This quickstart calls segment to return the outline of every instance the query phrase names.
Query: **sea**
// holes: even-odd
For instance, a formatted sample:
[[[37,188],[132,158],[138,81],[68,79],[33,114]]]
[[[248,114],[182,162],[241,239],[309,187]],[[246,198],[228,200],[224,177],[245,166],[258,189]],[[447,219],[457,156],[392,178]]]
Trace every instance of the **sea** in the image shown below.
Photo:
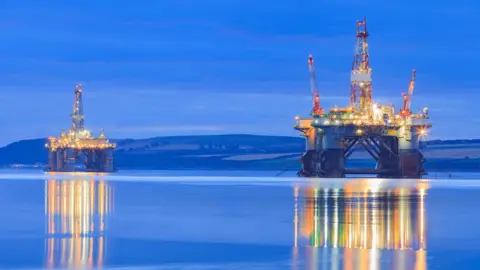
[[[34,170],[0,170],[0,269],[236,269],[266,270],[271,269],[403,269],[407,270],[434,269],[480,269],[480,173],[432,173],[423,179],[344,178],[340,179],[298,178],[294,172],[244,171],[120,171],[114,174],[68,173],[48,173]]]

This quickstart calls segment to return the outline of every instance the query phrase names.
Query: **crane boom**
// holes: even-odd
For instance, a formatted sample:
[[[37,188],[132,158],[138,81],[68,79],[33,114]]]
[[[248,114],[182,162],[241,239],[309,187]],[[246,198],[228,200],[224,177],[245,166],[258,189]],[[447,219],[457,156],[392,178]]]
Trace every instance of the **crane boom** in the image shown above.
[[[405,116],[405,117],[410,115],[411,113],[410,106],[415,84],[416,69],[415,71],[415,68],[412,72],[411,78],[407,94],[403,93],[403,99],[404,105],[403,103],[403,108],[400,112],[400,115]]]
[[[324,110],[320,107],[320,99],[316,83],[315,73],[313,61],[313,57],[310,53],[308,63],[309,64],[310,82],[311,92],[313,101],[313,105],[312,114],[323,114]]]
[[[415,68],[412,72],[412,74],[408,90],[408,94],[407,104],[406,104],[404,109],[406,109],[410,110],[411,99],[413,94],[415,82],[416,71]]]

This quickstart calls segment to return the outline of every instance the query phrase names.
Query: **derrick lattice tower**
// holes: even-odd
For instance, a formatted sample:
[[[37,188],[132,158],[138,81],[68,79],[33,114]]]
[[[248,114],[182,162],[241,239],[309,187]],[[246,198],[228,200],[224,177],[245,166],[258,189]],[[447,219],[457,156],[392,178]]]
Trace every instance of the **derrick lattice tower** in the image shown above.
[[[369,60],[368,42],[367,39],[369,35],[367,29],[367,23],[365,18],[363,21],[356,21],[356,41],[354,57],[351,74],[351,92],[350,107],[367,114],[371,117],[372,105],[372,88],[371,84],[372,80],[371,71]]]
[[[73,113],[71,114],[72,122],[72,131],[76,132],[79,131],[83,131],[84,129],[84,120],[83,105],[82,92],[83,92],[81,84],[77,84],[75,88],[74,95],[74,100]]]

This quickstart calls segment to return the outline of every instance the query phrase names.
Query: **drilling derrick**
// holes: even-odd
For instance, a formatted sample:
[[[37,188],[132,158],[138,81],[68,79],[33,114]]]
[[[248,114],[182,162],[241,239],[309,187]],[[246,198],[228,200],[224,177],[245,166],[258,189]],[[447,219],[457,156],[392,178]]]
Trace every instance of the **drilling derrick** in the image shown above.
[[[369,35],[367,29],[366,18],[362,21],[357,21],[356,26],[356,40],[355,51],[351,74],[351,96],[350,107],[357,109],[371,117],[372,103],[372,89],[371,84],[372,80],[371,71],[369,60],[368,44],[367,39]]]
[[[74,101],[73,112],[71,116],[72,120],[72,130],[75,131],[83,131],[84,129],[84,119],[83,110],[82,91],[83,93],[82,87],[79,83],[75,88],[74,97]]]
[[[48,166],[45,171],[64,172],[80,171],[97,172],[111,172],[115,171],[113,160],[113,153],[116,146],[114,143],[110,143],[105,137],[103,129],[99,137],[93,137],[84,125],[83,101],[82,99],[83,91],[82,87],[79,83],[75,88],[74,95],[74,100],[73,111],[71,115],[72,126],[67,134],[64,130],[60,137],[49,137],[46,146],[48,153]]]
[[[316,85],[313,58],[309,58],[310,81],[313,100],[313,109],[310,118],[301,118],[297,116],[294,128],[301,132],[301,135],[306,137],[306,150],[301,159],[302,169],[298,172],[298,176],[315,177],[344,177],[349,174],[374,174],[380,177],[404,177],[419,178],[426,173],[423,167],[424,159],[419,146],[420,139],[427,135],[427,131],[431,126],[428,114],[428,109],[424,108],[423,113],[412,114],[410,110],[411,99],[414,89],[415,69],[413,72],[408,91],[404,96],[404,106],[397,115],[393,105],[376,104],[372,98],[372,81],[367,39],[369,35],[366,28],[366,20],[356,22],[356,33],[355,54],[351,74],[351,94],[349,107],[340,108],[332,108],[326,113],[320,108],[318,91]],[[359,149],[363,151],[373,159],[374,168],[347,168],[348,162],[351,155]]]

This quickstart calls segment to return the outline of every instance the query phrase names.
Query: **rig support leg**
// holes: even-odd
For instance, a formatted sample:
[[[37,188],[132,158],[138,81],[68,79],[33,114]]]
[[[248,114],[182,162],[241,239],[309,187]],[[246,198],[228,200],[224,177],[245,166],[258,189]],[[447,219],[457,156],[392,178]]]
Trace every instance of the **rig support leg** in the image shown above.
[[[345,177],[344,158],[344,149],[338,149],[332,148],[330,149],[324,149],[320,154],[320,159],[319,163],[320,171],[320,176],[327,178],[341,178]]]
[[[100,170],[103,170],[102,164],[103,162],[102,156],[103,158],[102,151],[103,150],[95,150],[93,151],[92,152],[92,156],[94,156],[94,163],[92,163],[92,168]]]
[[[423,165],[424,163],[424,158],[422,153],[417,149],[411,149],[407,150],[401,150],[400,153],[401,176],[407,178],[421,178],[426,172]]]
[[[57,151],[49,150],[48,151],[48,170],[51,171],[56,171],[57,169]]]
[[[315,176],[315,169],[316,151],[314,150],[307,150],[302,156],[300,160],[300,161],[302,165],[301,169],[297,174],[298,176],[309,177]]]
[[[423,165],[425,160],[421,151],[419,147],[419,139],[418,128],[414,126],[404,126],[399,131],[400,134],[399,139],[399,155],[400,177],[409,178],[421,178],[426,172]]]
[[[85,152],[86,166],[86,168],[91,169],[91,168],[95,168],[96,161],[96,157],[95,152],[97,150],[92,149],[94,150],[89,149],[89,150]]]
[[[104,150],[104,155],[103,164],[104,170],[109,171],[114,171],[114,162],[113,149],[109,148]]]
[[[55,171],[62,171],[64,169],[65,165],[65,149],[57,149],[56,154],[56,166]]]
[[[376,176],[382,178],[397,177],[401,173],[399,163],[400,162],[398,144],[398,138],[395,136],[378,136],[376,142],[379,149],[379,158],[377,162],[377,169],[383,171]]]
[[[300,161],[302,165],[301,169],[297,173],[298,176],[308,177],[317,176],[316,174],[317,152],[317,148],[316,144],[318,139],[317,140],[317,135],[314,128],[310,128],[310,129],[304,132],[306,139],[306,151],[301,157]]]
[[[75,167],[76,159],[78,154],[76,150],[68,148],[64,150],[65,152],[65,169],[68,171],[75,171]]]
[[[319,160],[317,161],[317,165],[319,169],[320,176],[330,178],[340,178],[345,177],[345,156],[344,137],[338,136],[337,132],[333,130],[328,130],[322,137],[322,148],[319,154]]]

